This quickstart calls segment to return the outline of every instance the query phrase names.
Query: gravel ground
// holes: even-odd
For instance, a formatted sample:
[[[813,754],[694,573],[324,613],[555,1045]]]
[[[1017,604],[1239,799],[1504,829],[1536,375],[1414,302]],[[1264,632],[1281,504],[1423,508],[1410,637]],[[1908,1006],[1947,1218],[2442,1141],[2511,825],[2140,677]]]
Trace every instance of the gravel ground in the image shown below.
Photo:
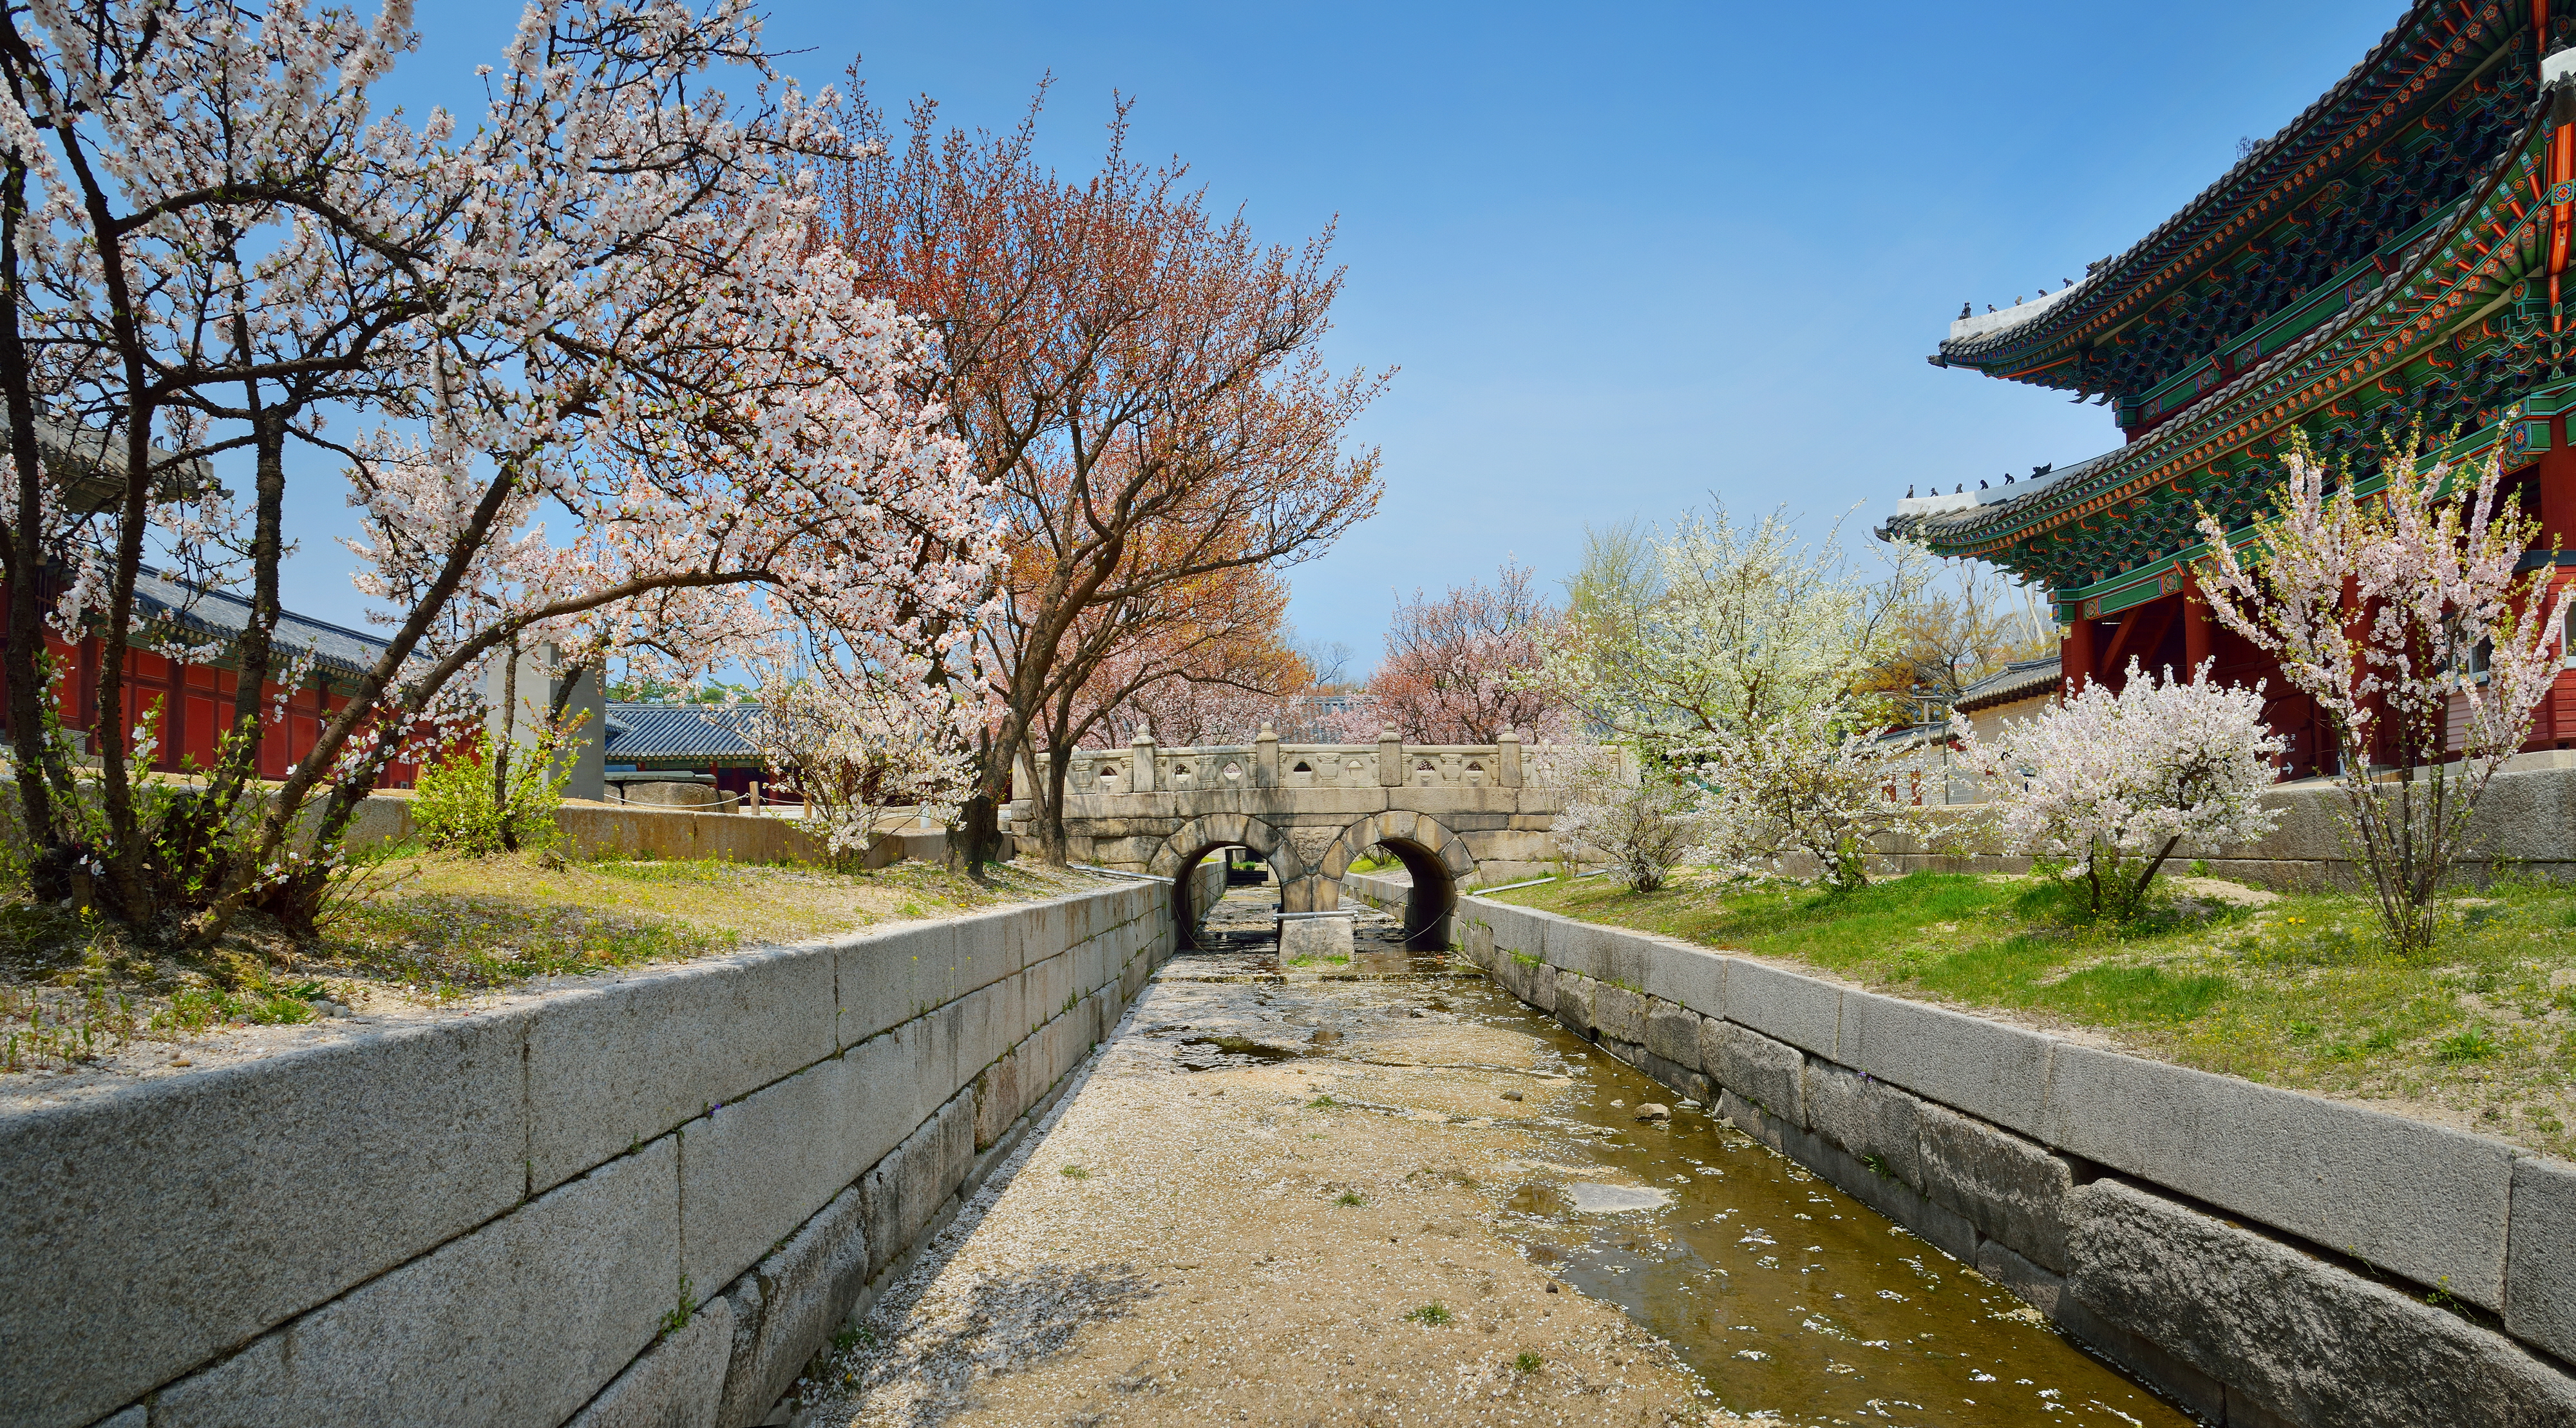
[[[1569,1083],[1536,1071],[1538,1042],[1448,1014],[1437,980],[1253,985],[1157,980],[1070,1097],[874,1308],[850,1346],[802,1391],[818,1424],[1507,1423],[1657,1424],[1730,1422],[1670,1350],[1613,1307],[1569,1291],[1490,1228],[1499,1200],[1540,1146],[1517,1118],[1541,1115]]]

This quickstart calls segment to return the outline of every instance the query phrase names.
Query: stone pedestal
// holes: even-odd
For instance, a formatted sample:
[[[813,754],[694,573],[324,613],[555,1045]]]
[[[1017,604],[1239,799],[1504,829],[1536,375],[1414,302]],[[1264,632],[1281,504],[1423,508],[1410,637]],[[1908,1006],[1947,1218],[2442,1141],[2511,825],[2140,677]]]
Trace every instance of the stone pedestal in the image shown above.
[[[1354,917],[1347,915],[1285,917],[1280,924],[1280,957],[1282,964],[1302,958],[1348,958],[1354,955]]]

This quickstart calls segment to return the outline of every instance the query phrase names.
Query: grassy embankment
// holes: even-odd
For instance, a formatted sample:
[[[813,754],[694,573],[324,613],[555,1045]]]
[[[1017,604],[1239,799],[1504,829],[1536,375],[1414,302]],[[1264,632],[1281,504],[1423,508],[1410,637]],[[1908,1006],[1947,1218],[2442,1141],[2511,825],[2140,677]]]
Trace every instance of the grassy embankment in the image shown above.
[[[2410,962],[2386,950],[2368,904],[2353,895],[2266,895],[2203,879],[2179,880],[2138,920],[2094,923],[2080,915],[2081,897],[2064,885],[2034,878],[1923,873],[1878,882],[1845,897],[1797,886],[1735,890],[1687,874],[1656,894],[1638,895],[1608,879],[1553,882],[1500,895],[1500,900],[1794,962],[1887,992],[2064,1027],[2090,1028],[2138,1054],[2458,1124],[2558,1156],[2576,1153],[2576,890],[2511,880],[2454,901],[2435,955]]]
[[[138,1041],[183,1039],[238,1024],[275,1025],[315,1021],[346,1008],[387,1002],[438,1006],[548,978],[700,956],[1051,895],[1086,879],[1011,864],[992,868],[981,882],[937,866],[905,862],[869,872],[703,860],[566,861],[521,855],[478,859],[405,851],[350,880],[317,939],[298,940],[253,917],[208,954],[180,954],[147,946],[94,914],[28,902],[23,889],[0,888],[0,1072],[73,1064]]]

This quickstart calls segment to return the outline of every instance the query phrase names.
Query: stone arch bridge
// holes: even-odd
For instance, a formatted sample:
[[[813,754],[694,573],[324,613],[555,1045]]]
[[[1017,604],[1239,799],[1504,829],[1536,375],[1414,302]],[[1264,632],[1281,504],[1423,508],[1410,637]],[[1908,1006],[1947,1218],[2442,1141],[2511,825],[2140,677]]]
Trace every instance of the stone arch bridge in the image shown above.
[[[1524,745],[1509,730],[1494,745],[1408,745],[1390,730],[1374,745],[1282,744],[1268,728],[1249,746],[1161,749],[1142,730],[1129,749],[1078,750],[1067,773],[1064,813],[1073,860],[1176,879],[1175,904],[1185,935],[1205,910],[1188,906],[1191,870],[1205,857],[1230,847],[1245,847],[1270,865],[1285,914],[1329,913],[1341,909],[1341,879],[1366,850],[1383,847],[1406,866],[1415,888],[1403,922],[1412,946],[1448,946],[1448,918],[1461,886],[1499,884],[1538,873],[1557,855],[1548,830],[1562,806],[1552,782],[1531,775],[1576,750]],[[1034,816],[1030,791],[1023,785],[1013,806],[1014,821]],[[1046,776],[1044,759],[1023,777]]]

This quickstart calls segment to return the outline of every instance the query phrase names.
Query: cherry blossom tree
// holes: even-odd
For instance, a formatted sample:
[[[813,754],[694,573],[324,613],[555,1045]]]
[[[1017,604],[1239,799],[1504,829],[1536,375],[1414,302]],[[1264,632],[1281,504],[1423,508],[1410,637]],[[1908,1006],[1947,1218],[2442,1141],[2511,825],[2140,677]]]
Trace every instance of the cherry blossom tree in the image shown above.
[[[834,860],[858,860],[873,847],[888,816],[899,809],[920,809],[930,816],[949,819],[973,785],[973,761],[968,747],[919,703],[900,696],[900,687],[875,679],[848,679],[826,671],[819,679],[809,671],[806,679],[773,679],[763,686],[759,710],[743,725],[776,771],[791,775],[806,801],[799,823],[821,840]]]
[[[968,651],[994,552],[983,485],[905,381],[932,357],[917,326],[862,288],[858,265],[810,241],[818,200],[796,167],[845,146],[763,52],[758,23],[743,3],[532,6],[486,83],[479,123],[374,114],[369,93],[415,38],[402,0],[368,20],[344,10],[131,0],[0,18],[0,332],[0,375],[16,477],[8,678],[25,815],[41,870],[96,859],[116,916],[211,939],[245,906],[309,917],[355,809],[410,740],[463,708],[470,675],[515,640],[676,669],[818,640],[905,706],[907,725],[965,730],[982,722]],[[296,672],[273,644],[289,445],[340,457],[362,520],[360,589],[389,611],[387,648],[280,788],[253,784],[266,680]],[[253,630],[236,645],[242,690],[209,787],[183,799],[138,798],[118,681],[137,636],[134,584],[154,542],[207,582],[248,580]],[[59,567],[58,628],[102,639],[97,798],[76,787],[32,703],[44,684],[29,611]],[[113,498],[85,513],[62,502],[35,435],[51,429],[106,442]],[[202,477],[206,458],[249,452],[257,478],[248,511]],[[764,80],[764,106],[743,111],[702,77],[729,66]],[[325,429],[326,404],[360,414],[353,436]],[[549,506],[571,513],[568,541],[539,524]]]
[[[1817,865],[1819,878],[1835,890],[1853,891],[1867,883],[1866,859],[1876,837],[1913,827],[1920,810],[1890,794],[1894,765],[1890,749],[1856,715],[1849,700],[1823,700],[1790,710],[1770,722],[1728,732],[1699,752],[1694,776],[1705,790],[1712,848],[1721,864],[1743,875],[1774,874],[1784,853],[1804,853]]]
[[[1978,773],[1995,799],[1999,833],[2010,850],[2064,863],[2070,875],[2084,879],[2093,913],[2126,917],[2138,911],[2159,871],[2179,846],[2250,842],[2271,832],[2280,815],[2260,804],[2287,744],[2264,723],[2262,687],[2228,687],[2211,682],[2207,662],[2188,681],[2143,673],[2134,657],[2118,693],[2096,680],[2029,720],[2008,721],[1999,733],[1981,740],[1972,726],[1960,724],[1962,759]]]
[[[2336,733],[2344,809],[2356,861],[2369,877],[2385,932],[2400,955],[2421,956],[2434,946],[2438,893],[2461,855],[2469,821],[2492,776],[2530,736],[2535,710],[2560,671],[2565,587],[2550,587],[2546,568],[2525,572],[2520,562],[2541,533],[2513,497],[2499,497],[2499,467],[2492,451],[2466,471],[2443,462],[2420,474],[2412,439],[2385,456],[2381,491],[2358,499],[2349,471],[2328,491],[2329,471],[2301,447],[2286,457],[2287,484],[2243,553],[2204,510],[2198,525],[2210,551],[2199,580],[2217,619],[2279,660],[2285,679],[2315,700]]]
[[[1408,741],[1430,744],[1485,744],[1509,728],[1542,742],[1557,742],[1567,726],[1562,707],[1539,675],[1541,652],[1556,628],[1556,610],[1533,588],[1531,567],[1506,560],[1490,586],[1480,581],[1450,588],[1436,600],[1417,590],[1412,599],[1397,601],[1386,637],[1386,655],[1367,685],[1375,699],[1373,716],[1395,727]]]

